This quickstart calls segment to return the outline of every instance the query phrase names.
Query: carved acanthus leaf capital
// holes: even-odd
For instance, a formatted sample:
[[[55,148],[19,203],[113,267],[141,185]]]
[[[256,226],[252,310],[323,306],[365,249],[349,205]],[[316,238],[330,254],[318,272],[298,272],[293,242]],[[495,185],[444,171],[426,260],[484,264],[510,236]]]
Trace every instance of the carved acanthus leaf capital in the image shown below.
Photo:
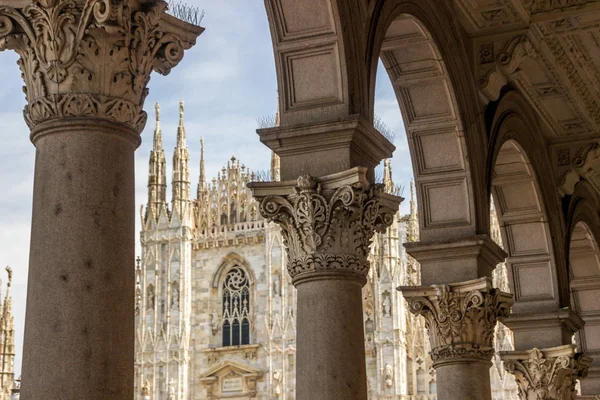
[[[408,300],[410,312],[423,316],[428,329],[431,347],[431,354],[434,365],[464,359],[476,359],[490,361],[494,353],[493,343],[494,329],[497,321],[507,317],[513,302],[512,296],[492,287],[490,278],[483,278],[476,280],[454,284],[417,287],[401,287],[404,297]]]
[[[356,274],[361,279],[365,279],[369,268],[368,256],[373,234],[377,231],[382,232],[392,224],[401,199],[385,193],[382,185],[370,185],[365,178],[366,168],[355,168],[345,172],[318,179],[308,176],[301,177],[295,182],[254,183],[249,185],[260,204],[260,212],[263,217],[278,224],[281,228],[288,255],[288,270],[294,281],[317,272],[338,270]]]
[[[95,117],[124,124],[141,133],[146,121],[146,114],[142,109],[148,91],[147,86],[152,70],[166,74],[182,60],[184,51],[192,46],[203,28],[186,23],[166,14],[167,3],[159,0],[150,1],[132,0],[34,0],[30,5],[17,8],[4,5],[0,6],[0,50],[13,49],[20,55],[19,64],[25,84],[24,90],[28,104],[24,111],[26,123],[32,128],[45,121],[65,117]]]
[[[541,350],[536,348],[529,351],[501,352],[501,357],[504,362],[504,366],[507,371],[515,376],[519,391],[520,398],[530,400],[572,400],[576,394],[575,386],[578,379],[582,379],[587,376],[587,372],[592,360],[581,353],[577,353],[574,345],[567,345]]]

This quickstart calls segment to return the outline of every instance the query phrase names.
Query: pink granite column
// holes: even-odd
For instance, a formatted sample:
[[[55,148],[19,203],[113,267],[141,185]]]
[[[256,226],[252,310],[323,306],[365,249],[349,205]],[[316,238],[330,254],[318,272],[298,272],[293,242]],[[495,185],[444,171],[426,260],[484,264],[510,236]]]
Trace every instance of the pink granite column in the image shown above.
[[[24,89],[27,103],[24,114],[36,152],[32,229],[23,364],[22,399],[105,400],[129,400],[133,398],[134,326],[134,217],[134,152],[140,141],[139,135],[145,125],[146,113],[142,110],[151,71],[167,73],[182,59],[184,50],[190,48],[203,29],[166,15],[166,2],[140,1],[78,0],[74,1],[42,0],[31,2],[4,2],[0,7],[0,50],[13,49],[20,55],[19,65],[26,85]]]
[[[280,225],[288,253],[288,270],[298,291],[297,316],[297,351],[296,384],[298,400],[322,399],[327,400],[367,400],[367,392],[362,301],[362,290],[369,267],[367,259],[371,237],[391,224],[401,199],[384,193],[380,185],[370,185],[366,178],[367,168],[358,168],[320,178],[305,176],[295,181],[264,183],[254,183],[250,186],[261,204],[260,210],[264,217]]]
[[[113,123],[73,119],[48,122],[35,128],[33,139],[37,151],[36,158],[27,311],[24,347],[22,398],[39,399],[133,399],[134,327],[134,270],[132,266],[135,248],[134,153],[140,139],[135,131]]]

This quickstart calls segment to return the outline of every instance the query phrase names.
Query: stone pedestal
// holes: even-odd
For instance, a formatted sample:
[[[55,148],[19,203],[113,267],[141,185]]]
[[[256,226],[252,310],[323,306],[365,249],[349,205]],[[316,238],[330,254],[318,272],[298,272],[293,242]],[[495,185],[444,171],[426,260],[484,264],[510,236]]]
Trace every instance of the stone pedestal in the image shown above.
[[[464,400],[468,399],[479,400],[491,399],[491,391],[489,371],[494,350],[493,343],[494,328],[497,321],[508,316],[512,302],[512,296],[492,287],[491,278],[481,278],[465,282],[440,285],[400,288],[409,305],[411,312],[423,316],[429,333],[433,365],[436,370],[438,398],[448,400]]]
[[[322,399],[327,400],[367,399],[364,335],[361,288],[365,284],[369,265],[367,258],[372,237],[375,231],[384,231],[393,221],[401,199],[384,193],[381,185],[371,185],[366,178],[367,168],[357,168],[320,178],[302,177],[294,181],[249,184],[260,204],[261,215],[279,224],[288,252],[288,270],[297,289],[297,350],[296,383],[298,400]]]
[[[19,65],[26,85],[24,89],[27,101],[24,113],[36,151],[36,157],[29,280],[24,344],[22,397],[27,399],[102,400],[129,400],[133,398],[134,326],[134,215],[134,152],[140,141],[139,135],[147,120],[143,107],[151,71],[167,73],[182,59],[184,50],[191,47],[203,29],[186,23],[166,14],[166,3],[161,1],[131,1],[85,0],[77,1],[7,1],[0,5],[0,50],[13,49],[20,55]]]
[[[500,353],[505,369],[515,376],[519,391],[520,398],[526,400],[569,400],[575,398],[576,394],[575,386],[578,379],[582,379],[586,377],[592,359],[576,352],[576,345],[565,345],[546,349],[534,349],[527,351],[504,352]]]

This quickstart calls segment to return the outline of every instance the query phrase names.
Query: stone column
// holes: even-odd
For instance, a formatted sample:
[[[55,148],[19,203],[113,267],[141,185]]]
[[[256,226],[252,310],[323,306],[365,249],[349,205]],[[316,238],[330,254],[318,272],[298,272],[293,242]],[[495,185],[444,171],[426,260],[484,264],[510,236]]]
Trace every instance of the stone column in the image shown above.
[[[492,287],[491,278],[481,278],[470,281],[450,284],[415,287],[402,287],[402,292],[408,302],[411,312],[423,316],[428,329],[431,347],[431,355],[436,374],[438,398],[446,400],[482,400],[491,399],[491,391],[489,371],[494,350],[493,343],[494,328],[497,320],[508,316],[512,302],[512,296]]]
[[[367,168],[357,167],[350,170],[320,178],[304,176],[295,181],[253,183],[249,185],[260,204],[261,214],[281,227],[288,255],[288,270],[297,289],[297,356],[296,383],[298,400],[320,399],[325,400],[367,400],[367,392],[362,301],[362,292],[369,266],[367,259],[372,236],[377,231],[384,231],[393,221],[401,199],[384,193],[382,185],[371,185],[366,178]]]
[[[13,49],[20,55],[19,65],[26,85],[24,89],[27,101],[24,113],[36,151],[33,212],[23,366],[22,397],[28,399],[132,400],[134,384],[134,303],[135,295],[134,258],[134,152],[140,142],[139,136],[146,122],[146,113],[142,110],[152,69],[165,74],[182,59],[184,50],[191,47],[202,28],[186,23],[166,14],[166,3],[161,1],[67,0],[38,0],[3,2],[0,8],[0,50]]]
[[[565,345],[546,349],[534,349],[527,351],[502,352],[501,357],[504,362],[504,366],[507,371],[515,376],[519,391],[519,397],[524,400],[570,400],[575,398],[576,394],[575,386],[578,379],[585,378],[592,359],[576,352],[576,345]]]

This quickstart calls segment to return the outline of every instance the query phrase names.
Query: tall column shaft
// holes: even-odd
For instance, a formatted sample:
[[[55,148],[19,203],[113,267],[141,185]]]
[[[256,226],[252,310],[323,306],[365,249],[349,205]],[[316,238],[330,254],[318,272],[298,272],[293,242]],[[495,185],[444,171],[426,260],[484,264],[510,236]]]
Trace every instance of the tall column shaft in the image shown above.
[[[85,122],[73,120],[56,122],[46,129],[40,129],[35,137],[36,157],[27,309],[24,348],[22,397],[30,399],[98,400],[111,399],[131,399],[133,395],[134,294],[135,282],[133,263],[135,243],[134,224],[134,151],[137,146],[132,129],[101,121]]]
[[[366,399],[367,395],[362,302],[362,283],[353,278],[346,279],[342,276],[333,275],[329,277],[322,276],[317,280],[307,280],[297,284],[297,346],[296,357],[298,366],[296,375],[298,399]]]
[[[280,224],[288,256],[288,270],[297,289],[297,348],[296,387],[298,400],[367,400],[367,390],[362,303],[362,291],[369,268],[368,255],[372,237],[375,231],[383,231],[392,223],[401,199],[384,193],[382,185],[370,185],[366,178],[367,168],[358,167],[347,171],[319,178],[304,176],[295,181],[253,183],[249,186],[260,202],[260,212],[265,218]]]
[[[443,399],[486,400],[491,400],[490,368],[493,364],[488,361],[465,361],[451,364],[439,365],[435,368],[436,374],[436,390],[439,399]]]

